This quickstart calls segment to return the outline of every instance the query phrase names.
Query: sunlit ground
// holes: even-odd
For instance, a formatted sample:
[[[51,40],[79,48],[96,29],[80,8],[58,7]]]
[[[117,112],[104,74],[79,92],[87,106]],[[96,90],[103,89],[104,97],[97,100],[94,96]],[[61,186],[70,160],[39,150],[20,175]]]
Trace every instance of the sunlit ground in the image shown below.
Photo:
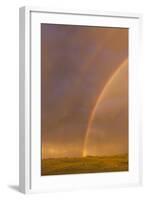
[[[128,171],[128,155],[127,155],[123,154],[125,155],[107,156],[103,156],[99,157],[95,156],[90,156],[78,158],[51,158],[43,160],[42,159],[41,174],[44,175],[50,175],[69,174],[89,173],[104,172],[113,172]]]

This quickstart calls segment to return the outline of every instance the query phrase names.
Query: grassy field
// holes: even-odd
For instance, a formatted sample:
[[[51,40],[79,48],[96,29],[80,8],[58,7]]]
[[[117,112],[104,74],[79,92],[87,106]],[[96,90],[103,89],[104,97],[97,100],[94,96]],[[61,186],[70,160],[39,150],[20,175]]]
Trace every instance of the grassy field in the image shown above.
[[[101,156],[103,157],[92,156],[77,158],[51,158],[43,160],[42,159],[41,168],[41,174],[44,175],[50,175],[69,174],[87,173],[104,172],[109,172],[124,171],[128,171],[128,156],[126,155],[118,155],[114,156]]]

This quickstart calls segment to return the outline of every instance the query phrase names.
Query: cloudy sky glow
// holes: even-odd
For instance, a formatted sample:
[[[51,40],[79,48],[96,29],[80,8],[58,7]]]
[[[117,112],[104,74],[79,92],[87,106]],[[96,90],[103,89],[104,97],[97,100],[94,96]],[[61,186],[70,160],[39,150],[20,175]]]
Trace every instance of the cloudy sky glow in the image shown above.
[[[41,27],[41,124],[42,146],[42,158],[57,157],[76,157],[83,156],[84,149],[86,149],[86,155],[107,155],[112,154],[127,153],[128,149],[128,59],[128,29],[95,27],[68,25],[42,24]],[[97,101],[108,82],[125,60],[127,60],[124,66],[106,88],[106,91],[101,100],[98,107],[95,111],[94,118],[91,124],[88,139],[85,139],[90,119],[94,108]],[[84,140],[87,140],[86,145]]]

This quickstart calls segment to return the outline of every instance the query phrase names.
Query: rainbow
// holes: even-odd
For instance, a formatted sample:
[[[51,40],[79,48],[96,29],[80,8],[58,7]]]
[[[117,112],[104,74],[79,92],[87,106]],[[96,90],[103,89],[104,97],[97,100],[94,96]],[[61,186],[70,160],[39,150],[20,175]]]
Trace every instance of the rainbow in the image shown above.
[[[87,145],[90,132],[91,126],[95,116],[97,108],[104,95],[106,90],[112,81],[114,79],[121,69],[122,68],[126,65],[127,65],[128,61],[127,57],[119,66],[118,69],[117,69],[106,83],[100,95],[98,96],[94,106],[93,107],[91,114],[89,118],[88,125],[85,133],[85,137],[83,147],[83,151],[82,156],[85,157],[87,156]]]

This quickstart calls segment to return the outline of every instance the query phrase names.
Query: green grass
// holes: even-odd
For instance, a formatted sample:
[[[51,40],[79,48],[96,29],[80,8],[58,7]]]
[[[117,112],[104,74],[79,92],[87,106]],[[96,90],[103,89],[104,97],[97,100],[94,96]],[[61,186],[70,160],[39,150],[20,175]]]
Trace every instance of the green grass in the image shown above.
[[[89,173],[104,172],[109,172],[124,171],[128,171],[128,155],[118,155],[114,156],[99,156],[101,157],[95,156],[91,156],[76,158],[51,158],[43,160],[42,159],[41,166],[41,174],[44,175],[50,175],[69,174]]]

